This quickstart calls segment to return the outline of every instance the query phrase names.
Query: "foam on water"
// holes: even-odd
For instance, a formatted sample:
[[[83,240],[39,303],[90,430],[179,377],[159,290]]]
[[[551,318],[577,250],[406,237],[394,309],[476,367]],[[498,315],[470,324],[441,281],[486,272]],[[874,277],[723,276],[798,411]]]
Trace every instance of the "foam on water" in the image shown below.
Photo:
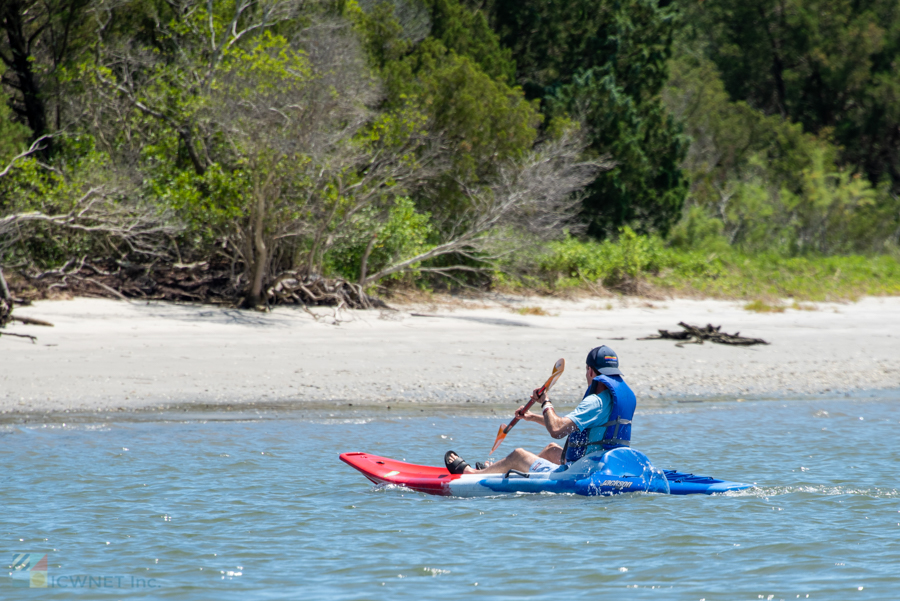
[[[757,484],[757,488],[710,497],[640,494],[587,498],[573,495],[529,494],[464,499],[429,496],[393,486],[375,486],[336,458],[341,451],[366,451],[418,463],[438,464],[449,447],[471,462],[485,459],[501,418],[416,408],[386,416],[384,410],[225,416],[198,414],[198,420],[170,419],[110,422],[8,425],[1,427],[0,540],[9,562],[14,553],[47,553],[51,582],[70,584],[82,576],[113,577],[107,591],[72,585],[25,592],[39,599],[146,597],[189,600],[453,598],[621,599],[893,599],[900,588],[900,510],[897,399],[769,402],[658,403],[635,419],[633,443],[659,467]],[[495,456],[519,446],[538,450],[550,440],[534,424],[519,424]],[[11,594],[10,579],[0,572],[0,598],[26,598]]]

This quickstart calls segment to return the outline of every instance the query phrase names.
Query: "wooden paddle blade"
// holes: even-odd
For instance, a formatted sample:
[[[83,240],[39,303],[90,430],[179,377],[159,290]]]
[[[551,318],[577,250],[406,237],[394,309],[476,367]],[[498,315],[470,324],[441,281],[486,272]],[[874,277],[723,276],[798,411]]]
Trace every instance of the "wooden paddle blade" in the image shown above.
[[[558,380],[564,371],[565,367],[565,358],[560,358],[556,363],[553,369],[552,373],[550,377],[545,384],[543,388],[544,391],[549,390]]]
[[[489,455],[493,453],[500,445],[507,435],[505,431],[505,426],[501,425],[498,431],[498,433],[490,452]]]

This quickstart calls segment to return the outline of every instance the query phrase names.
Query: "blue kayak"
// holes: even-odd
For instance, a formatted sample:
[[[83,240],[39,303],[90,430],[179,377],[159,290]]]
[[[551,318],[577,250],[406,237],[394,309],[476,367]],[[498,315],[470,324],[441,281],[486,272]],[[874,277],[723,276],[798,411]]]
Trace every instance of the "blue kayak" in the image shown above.
[[[698,494],[710,494],[730,492],[752,488],[754,485],[722,480],[705,476],[699,476],[688,473],[684,473],[673,470],[663,470],[669,485],[669,493],[677,495]]]
[[[377,484],[394,484],[431,494],[465,497],[485,496],[514,493],[567,493],[587,496],[610,495],[632,492],[645,492],[682,495],[723,493],[747,489],[752,485],[656,468],[644,454],[634,449],[621,447],[608,451],[589,454],[573,463],[550,472],[525,472],[511,471],[504,474],[450,474],[445,468],[412,464],[365,453],[344,453],[339,457]]]

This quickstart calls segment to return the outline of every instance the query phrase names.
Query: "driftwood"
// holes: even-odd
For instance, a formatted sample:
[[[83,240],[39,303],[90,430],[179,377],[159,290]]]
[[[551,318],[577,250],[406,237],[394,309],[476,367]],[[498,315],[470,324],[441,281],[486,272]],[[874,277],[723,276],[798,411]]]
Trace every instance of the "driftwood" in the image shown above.
[[[54,327],[53,323],[38,319],[22,316],[14,315],[11,316],[11,320],[20,322],[21,323],[29,325],[35,325],[49,327]]]
[[[27,334],[23,334],[8,332],[0,332],[0,337],[5,336],[10,336],[30,339],[33,344],[36,344],[37,337]]]
[[[301,275],[297,273],[285,273],[275,280],[274,284],[266,290],[266,298],[271,303],[291,303],[307,305],[319,305],[334,306],[339,309],[344,307],[355,309],[388,308],[384,302],[366,294],[361,285],[339,279],[329,279],[314,275]]]
[[[59,269],[38,273],[21,272],[19,296],[40,298],[62,293],[80,296],[92,296],[130,300],[161,300],[231,304],[240,295],[228,264],[210,265],[206,262],[191,264],[138,264],[127,262],[108,262],[93,264],[83,259],[79,261],[71,261]]]
[[[2,269],[0,269],[0,328],[4,328],[11,321],[18,321],[26,324],[48,326],[52,327],[54,325],[45,321],[26,317],[16,316],[12,314],[14,306],[16,301],[10,293],[9,288],[3,274]],[[0,332],[0,336],[4,335],[30,339],[33,344],[36,344],[37,337],[31,335],[8,332]]]
[[[658,330],[659,334],[637,339],[644,340],[667,339],[680,341],[675,345],[682,348],[684,344],[703,344],[705,340],[720,344],[739,345],[746,346],[758,344],[770,344],[766,341],[758,338],[741,337],[739,332],[732,334],[725,333],[720,331],[721,326],[714,326],[710,323],[705,327],[694,326],[681,322],[677,324],[685,330],[680,332],[671,332],[667,330]]]
[[[84,259],[69,262],[60,269],[39,273],[22,273],[14,283],[19,295],[32,298],[43,298],[61,293],[82,296],[95,296],[125,300],[161,300],[236,305],[240,305],[245,297],[246,283],[229,262],[180,264],[135,264],[124,262],[91,263]],[[316,275],[304,275],[298,272],[285,272],[264,290],[263,299],[267,305],[292,304],[358,309],[389,308],[382,301],[366,294],[361,285],[336,278],[326,278]]]

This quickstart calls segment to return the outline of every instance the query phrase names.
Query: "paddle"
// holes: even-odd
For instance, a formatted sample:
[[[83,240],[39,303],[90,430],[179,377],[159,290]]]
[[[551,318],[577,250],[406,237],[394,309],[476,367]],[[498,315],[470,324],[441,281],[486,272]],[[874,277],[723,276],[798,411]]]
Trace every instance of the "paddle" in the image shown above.
[[[537,395],[538,397],[553,386],[562,374],[565,368],[565,360],[561,358],[556,362],[551,375],[544,385],[538,391]],[[507,426],[501,426],[489,455],[493,453],[498,448],[509,432],[520,419],[516,416]],[[524,408],[525,412],[529,409],[535,400],[529,400]]]

